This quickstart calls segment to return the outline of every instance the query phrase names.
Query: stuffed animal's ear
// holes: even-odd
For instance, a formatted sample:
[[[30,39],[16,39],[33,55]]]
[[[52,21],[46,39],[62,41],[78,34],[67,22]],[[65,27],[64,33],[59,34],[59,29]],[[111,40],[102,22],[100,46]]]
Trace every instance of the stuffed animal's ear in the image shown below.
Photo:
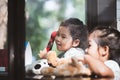
[[[71,59],[72,63],[71,64],[76,67],[79,67],[79,63],[75,57],[72,57]]]
[[[52,65],[53,66],[57,66],[57,55],[55,51],[50,51],[47,53],[47,57],[46,57],[48,61],[48,63]]]

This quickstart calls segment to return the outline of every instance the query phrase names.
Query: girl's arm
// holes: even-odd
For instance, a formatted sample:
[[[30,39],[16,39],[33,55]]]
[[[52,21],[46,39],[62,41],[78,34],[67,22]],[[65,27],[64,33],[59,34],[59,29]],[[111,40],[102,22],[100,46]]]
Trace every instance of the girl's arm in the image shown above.
[[[85,58],[84,56],[85,63],[87,63],[92,72],[99,76],[104,77],[114,77],[114,74],[112,70],[104,64],[105,63],[101,61],[97,59],[96,59],[93,57],[89,55],[85,55]]]

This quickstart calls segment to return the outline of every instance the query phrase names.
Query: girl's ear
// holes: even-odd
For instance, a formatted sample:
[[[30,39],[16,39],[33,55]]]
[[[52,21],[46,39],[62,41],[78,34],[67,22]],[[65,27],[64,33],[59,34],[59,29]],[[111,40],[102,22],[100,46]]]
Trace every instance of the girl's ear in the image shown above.
[[[80,44],[80,40],[78,39],[77,39],[73,41],[73,45],[71,46],[75,47],[79,45]]]
[[[100,54],[101,52],[101,56],[107,59],[108,59],[109,55],[109,47],[107,46],[103,46],[105,47],[101,47]]]
[[[109,47],[107,46],[102,47],[104,48],[104,51],[103,56],[107,54],[109,54]]]

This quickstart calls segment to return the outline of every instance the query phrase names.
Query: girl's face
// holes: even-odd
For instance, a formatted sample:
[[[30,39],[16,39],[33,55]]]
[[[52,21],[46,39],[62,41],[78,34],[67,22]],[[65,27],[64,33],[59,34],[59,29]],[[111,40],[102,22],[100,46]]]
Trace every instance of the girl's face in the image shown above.
[[[58,50],[61,51],[66,51],[72,47],[73,45],[73,40],[71,34],[70,36],[70,32],[68,28],[60,26],[55,39],[56,45]]]
[[[92,56],[98,59],[99,58],[98,45],[97,44],[93,39],[89,38],[88,43],[88,48],[86,50],[87,53]]]
[[[97,59],[102,60],[102,53],[103,55],[102,51],[103,53],[103,48],[99,46],[98,45],[95,40],[94,33],[92,34],[90,34],[88,38],[88,45],[89,45],[87,49],[86,50],[87,53]]]

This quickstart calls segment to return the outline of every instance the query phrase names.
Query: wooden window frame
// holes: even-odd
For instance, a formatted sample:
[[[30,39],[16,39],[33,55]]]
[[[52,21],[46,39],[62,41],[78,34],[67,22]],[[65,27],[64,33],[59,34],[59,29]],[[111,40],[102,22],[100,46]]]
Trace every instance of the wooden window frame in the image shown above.
[[[86,0],[86,24],[88,25],[88,29],[90,30],[96,26],[98,25],[113,26],[111,27],[117,28],[116,24],[117,26],[116,15],[116,3],[117,5],[116,0]]]
[[[8,47],[9,59],[8,78],[10,80],[24,80],[25,76],[24,60],[24,53],[25,49],[24,45],[25,39],[25,0],[8,0],[8,28],[7,26],[8,32]]]

